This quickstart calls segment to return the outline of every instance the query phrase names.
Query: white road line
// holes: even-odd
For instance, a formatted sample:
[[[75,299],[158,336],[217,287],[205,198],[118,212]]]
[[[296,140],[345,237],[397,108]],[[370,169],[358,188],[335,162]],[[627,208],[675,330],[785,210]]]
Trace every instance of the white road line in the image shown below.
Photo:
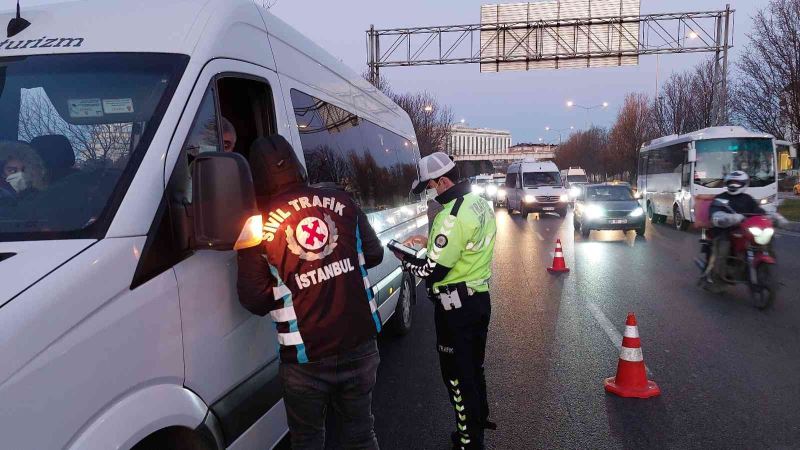
[[[544,241],[545,240],[543,236],[538,231],[536,232],[535,233],[535,234],[540,241]]]
[[[600,326],[605,332],[615,347],[618,351],[622,351],[622,341],[623,337],[601,310],[598,306],[592,303],[587,303],[587,306]],[[645,366],[648,377],[654,376],[648,366]]]

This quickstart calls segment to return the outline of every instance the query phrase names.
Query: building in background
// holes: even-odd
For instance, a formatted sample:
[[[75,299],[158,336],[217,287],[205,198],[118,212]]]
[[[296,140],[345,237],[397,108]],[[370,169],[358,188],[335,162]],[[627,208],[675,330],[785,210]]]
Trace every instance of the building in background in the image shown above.
[[[503,159],[502,157],[507,154],[508,149],[511,145],[511,132],[504,130],[499,130],[484,128],[472,128],[462,123],[454,126],[448,141],[448,153],[453,156],[456,161],[491,161],[495,159]]]

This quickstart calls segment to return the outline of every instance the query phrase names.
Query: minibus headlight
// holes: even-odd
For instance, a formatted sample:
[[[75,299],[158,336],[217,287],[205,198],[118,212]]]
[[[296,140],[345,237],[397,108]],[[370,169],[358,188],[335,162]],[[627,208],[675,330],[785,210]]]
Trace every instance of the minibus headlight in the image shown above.
[[[263,230],[262,215],[252,215],[246,222],[234,246],[234,250],[240,250],[257,246],[257,245],[261,244],[263,237]]]
[[[529,195],[525,195],[524,200],[527,203],[532,203],[536,202],[536,199],[534,195],[528,194]]]
[[[497,197],[500,198],[505,198],[506,196],[506,190],[504,189],[498,189],[497,192]]]
[[[570,188],[570,191],[569,195],[573,198],[577,198],[580,194],[581,191],[579,187],[575,186],[574,186]]]
[[[644,212],[643,208],[639,207],[635,208],[630,214],[631,217],[641,217],[644,213]]]
[[[486,189],[486,193],[491,196],[497,195],[496,194],[498,190],[497,187],[493,185],[489,185]]]
[[[484,188],[478,185],[472,185],[471,189],[473,193],[478,194],[483,194],[484,192]]]
[[[562,194],[561,196],[560,194],[559,201],[562,202],[568,202],[569,200],[569,196],[566,194]]]

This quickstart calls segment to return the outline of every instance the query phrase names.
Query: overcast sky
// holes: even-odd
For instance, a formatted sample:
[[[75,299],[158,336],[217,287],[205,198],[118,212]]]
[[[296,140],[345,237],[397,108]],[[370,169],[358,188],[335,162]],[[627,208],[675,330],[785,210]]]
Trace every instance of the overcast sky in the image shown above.
[[[412,91],[427,90],[436,94],[441,101],[453,108],[457,120],[464,118],[470,125],[511,130],[514,142],[535,142],[540,137],[557,143],[558,134],[544,132],[545,125],[554,128],[585,127],[587,122],[602,125],[611,124],[627,92],[638,91],[653,95],[656,85],[656,56],[641,57],[639,66],[606,69],[554,70],[507,73],[480,73],[478,65],[406,67],[384,69],[382,73],[397,91]],[[369,0],[323,1],[279,0],[271,11],[308,36],[351,67],[361,72],[366,68],[365,30],[372,24],[378,28],[479,23],[480,4],[495,2],[488,0]],[[641,13],[679,12],[725,9],[725,0],[642,0]],[[731,5],[736,10],[734,61],[742,49],[751,26],[751,17],[767,4],[767,0],[732,0]],[[693,55],[665,55],[659,57],[660,76],[663,81],[671,72],[695,64],[702,56]],[[587,113],[580,109],[569,110],[564,106],[567,99],[586,105],[595,105],[607,100],[611,105],[607,111],[593,110]]]
[[[693,55],[665,55],[659,57],[658,72],[656,56],[642,57],[638,66],[605,69],[555,70],[506,73],[480,73],[478,65],[407,67],[384,69],[382,73],[397,91],[431,91],[444,103],[451,106],[458,120],[465,119],[470,125],[510,130],[514,142],[535,142],[541,137],[547,141],[558,142],[558,134],[544,131],[545,125],[557,129],[572,126],[583,128],[590,123],[606,126],[611,124],[627,92],[636,91],[654,95],[657,71],[662,82],[671,72],[696,64],[703,56]],[[490,0],[278,0],[271,11],[309,37],[359,73],[366,68],[366,31],[372,23],[378,28],[478,23],[481,3],[495,3]],[[730,0],[735,12],[735,33],[732,57],[735,61],[747,41],[746,33],[751,30],[751,19],[756,11],[765,7],[768,0]],[[725,0],[642,0],[641,13],[653,13],[725,9]],[[568,110],[564,103],[569,99],[584,105],[595,105],[607,101],[611,106],[605,111]],[[23,6],[54,3],[60,0],[22,0]],[[14,5],[13,0],[0,0],[1,10]]]

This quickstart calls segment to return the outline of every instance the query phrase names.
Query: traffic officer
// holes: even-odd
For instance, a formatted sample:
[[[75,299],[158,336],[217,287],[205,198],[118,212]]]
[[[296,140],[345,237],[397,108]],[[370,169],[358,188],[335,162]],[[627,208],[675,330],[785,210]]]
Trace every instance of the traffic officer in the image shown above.
[[[340,418],[343,448],[364,449],[379,449],[374,433],[371,401],[379,360],[376,338],[381,322],[367,277],[367,269],[381,263],[384,250],[366,216],[347,192],[308,186],[304,170],[290,144],[279,135],[256,140],[251,148],[250,161],[260,210],[264,219],[264,245],[240,251],[238,255],[238,291],[241,303],[252,312],[263,316],[269,314],[276,323],[280,348],[280,376],[293,449],[324,449],[326,411],[334,411]]]
[[[428,255],[424,258],[416,258],[396,252],[406,270],[426,280],[431,298],[435,303],[435,321],[441,372],[455,412],[457,430],[452,436],[455,449],[483,449],[484,428],[494,429],[494,424],[488,421],[489,412],[484,371],[484,356],[491,310],[489,290],[496,227],[493,209],[486,200],[472,193],[468,181],[461,181],[455,163],[444,153],[438,152],[421,159],[418,166],[419,179],[414,187],[418,193],[426,188],[435,189],[438,195],[436,199],[444,208],[435,218],[428,237],[412,237],[413,242],[426,242]]]

